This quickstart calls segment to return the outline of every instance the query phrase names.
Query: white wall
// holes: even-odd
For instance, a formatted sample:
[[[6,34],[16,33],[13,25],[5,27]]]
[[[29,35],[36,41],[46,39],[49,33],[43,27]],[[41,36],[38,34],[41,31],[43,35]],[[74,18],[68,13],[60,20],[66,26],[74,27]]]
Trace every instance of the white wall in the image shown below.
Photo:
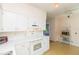
[[[79,47],[79,9],[77,10],[72,11],[72,14],[70,18],[70,25],[71,33],[70,31],[71,35],[71,39],[72,43],[70,44],[72,44]]]
[[[73,9],[72,14],[65,13],[55,17],[55,34],[54,32],[55,36],[54,35],[55,39],[56,40],[60,41],[61,39],[60,40],[61,31],[67,29],[67,27],[70,31],[70,44],[74,45],[79,47],[79,10],[74,10]],[[70,15],[70,18],[66,17],[69,15]]]

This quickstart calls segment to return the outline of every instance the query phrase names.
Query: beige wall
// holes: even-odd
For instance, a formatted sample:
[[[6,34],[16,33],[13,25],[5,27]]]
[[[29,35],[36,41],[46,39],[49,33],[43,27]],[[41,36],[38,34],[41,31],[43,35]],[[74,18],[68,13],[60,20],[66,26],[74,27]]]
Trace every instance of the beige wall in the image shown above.
[[[62,14],[54,17],[55,18],[51,18],[47,19],[50,25],[50,40],[55,41],[60,41],[61,39],[60,40],[61,32],[61,31],[67,29],[67,27],[70,31],[70,42],[71,40],[70,44],[74,45],[79,47],[79,10],[73,10],[71,14],[67,13]],[[70,18],[66,17],[70,15]],[[78,34],[75,34],[76,33]]]
[[[60,16],[56,16],[55,18],[54,31],[54,41],[59,41],[61,33],[62,23],[62,17]]]
[[[61,39],[60,40],[61,31],[64,30],[68,28],[70,31],[70,44],[74,45],[79,47],[79,10],[74,10],[76,11],[72,11],[72,14],[66,14],[66,13],[55,17],[55,20],[54,33],[53,32],[55,41],[60,41]],[[66,17],[69,15],[70,15],[70,18]]]

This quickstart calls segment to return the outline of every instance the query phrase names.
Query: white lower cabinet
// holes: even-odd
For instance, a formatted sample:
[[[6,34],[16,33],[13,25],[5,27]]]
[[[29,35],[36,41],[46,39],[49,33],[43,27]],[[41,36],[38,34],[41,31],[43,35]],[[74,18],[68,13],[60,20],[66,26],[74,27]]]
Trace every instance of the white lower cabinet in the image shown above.
[[[30,54],[29,51],[29,43],[27,41],[26,43],[24,42],[20,43],[15,45],[15,49],[16,55],[29,55]]]
[[[39,55],[44,53],[44,43],[42,39],[37,39],[39,40],[30,41],[25,43],[25,42],[20,43],[15,45],[15,49],[16,55]],[[45,42],[45,44],[46,44],[46,43]]]
[[[24,41],[22,40],[22,41],[18,42],[15,44],[15,52],[16,52],[16,55],[40,55],[42,54],[45,52],[49,49],[49,36],[40,37],[41,38],[33,39],[32,37],[30,41],[28,37],[26,40],[24,40]],[[27,40],[28,40],[28,41]],[[23,41],[23,42],[22,41]]]
[[[44,52],[47,51],[49,48],[49,44],[50,44],[49,40],[49,36],[44,36],[43,40],[44,44],[43,42],[44,46],[43,50]]]
[[[39,40],[40,37],[43,37],[42,32],[28,32],[28,35],[27,36],[29,40],[27,41],[34,41]]]

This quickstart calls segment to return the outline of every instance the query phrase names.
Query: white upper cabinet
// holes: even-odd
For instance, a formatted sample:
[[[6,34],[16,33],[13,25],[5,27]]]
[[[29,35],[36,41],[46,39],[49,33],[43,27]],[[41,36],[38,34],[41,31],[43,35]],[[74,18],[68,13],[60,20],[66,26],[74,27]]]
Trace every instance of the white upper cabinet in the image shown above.
[[[27,28],[27,23],[28,19],[27,21],[27,16],[26,16],[19,14],[11,12],[5,11],[3,11],[3,27],[4,31],[25,31]]]
[[[2,11],[0,12],[4,13],[0,15],[2,15],[1,18],[2,16],[2,20],[0,20],[2,23],[3,24],[0,23],[1,24],[0,27],[2,24],[2,28],[0,28],[4,30],[2,31],[26,31],[28,29],[32,29],[32,25],[36,25],[40,27],[40,29],[44,30],[45,29],[46,21],[46,12],[32,6],[27,4],[2,4]]]
[[[46,23],[46,13],[45,12],[40,10],[41,9],[35,9],[37,10],[33,11],[30,19],[32,19],[30,20],[34,22],[32,24],[34,25],[38,25],[43,31],[45,29]]]
[[[17,14],[16,17],[16,27],[18,31],[26,31],[28,25],[27,24],[27,20],[28,22],[27,16],[19,14]]]
[[[15,31],[16,23],[16,14],[11,12],[5,11],[3,11],[3,20],[2,18],[3,22],[3,31]],[[18,23],[18,22],[17,21],[17,23]]]
[[[0,33],[3,29],[2,28],[2,8],[0,6]]]

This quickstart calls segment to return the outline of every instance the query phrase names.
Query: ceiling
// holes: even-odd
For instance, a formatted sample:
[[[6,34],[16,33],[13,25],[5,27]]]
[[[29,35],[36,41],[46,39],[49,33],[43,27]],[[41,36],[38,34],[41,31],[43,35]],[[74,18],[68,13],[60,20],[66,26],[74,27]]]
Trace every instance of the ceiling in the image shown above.
[[[78,7],[79,5],[79,3],[58,3],[59,7],[57,8],[55,8],[54,4],[56,3],[32,3],[30,4],[36,7],[40,8],[46,11],[47,11],[49,17],[50,16],[55,16],[64,12],[68,10],[70,10]]]

